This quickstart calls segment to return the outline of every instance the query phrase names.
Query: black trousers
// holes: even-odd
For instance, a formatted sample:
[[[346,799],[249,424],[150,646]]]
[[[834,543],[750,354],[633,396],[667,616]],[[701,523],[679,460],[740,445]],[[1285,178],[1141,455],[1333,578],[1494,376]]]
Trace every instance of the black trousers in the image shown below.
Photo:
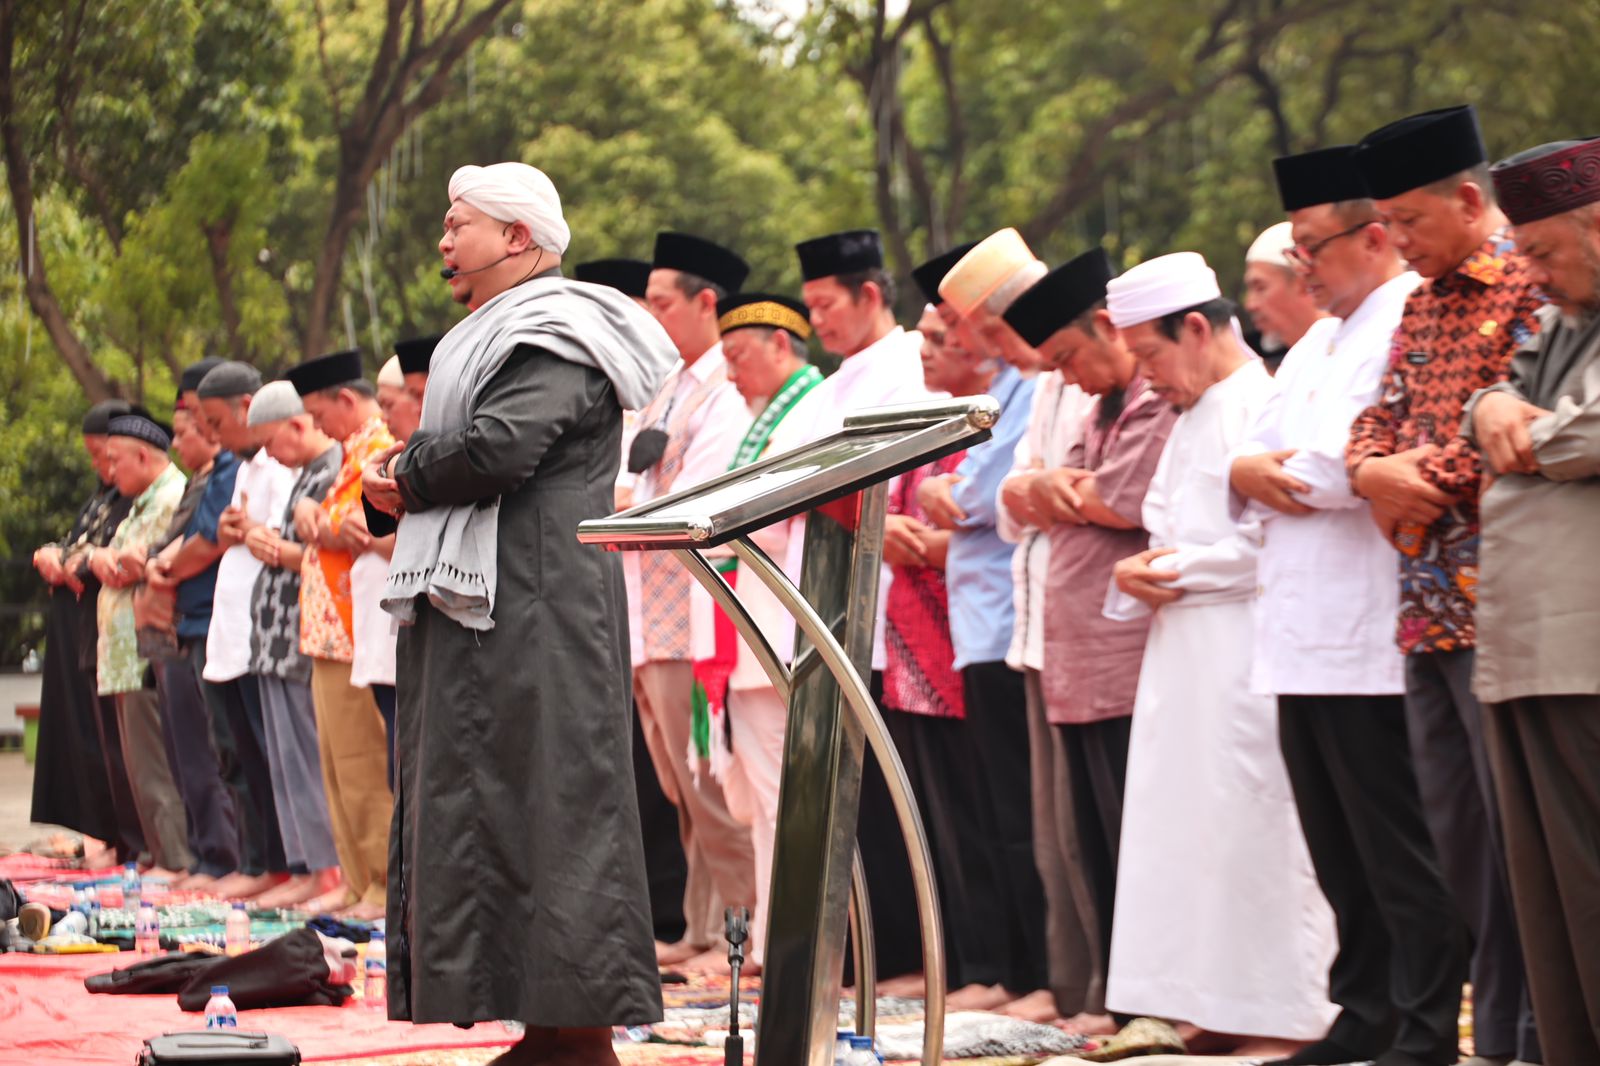
[[[210,717],[187,647],[177,657],[152,661],[163,718],[163,738],[172,775],[185,806],[188,846],[194,857],[194,871],[218,878],[239,869],[238,834],[233,797],[224,784],[209,725]]]
[[[857,838],[866,880],[876,949],[876,974],[879,980],[919,972],[923,969],[921,934],[915,904],[915,889],[905,845],[882,768],[869,746],[865,753],[861,786]],[[882,711],[882,673],[874,670],[870,684],[872,696]],[[847,981],[853,981],[853,962],[847,969]]]
[[[1427,1065],[1458,1061],[1458,1015],[1467,966],[1468,932],[1445,885],[1423,812],[1408,738],[1404,704],[1400,696],[1279,696],[1280,743],[1315,873],[1334,913],[1340,946],[1329,975],[1330,999],[1341,1009],[1328,1037],[1358,1054],[1374,1057],[1391,1048]]]
[[[634,771],[655,940],[665,943],[676,943],[684,936],[686,929],[683,907],[687,870],[680,837],[677,810],[663,792],[647,747],[636,706],[632,715]]]
[[[395,721],[397,705],[396,700],[396,689],[394,685],[372,684],[370,688],[384,723],[388,744],[388,772],[391,791],[395,781]]]
[[[96,722],[103,761],[110,787],[115,815],[116,838],[105,842],[114,846],[120,862],[134,861],[148,854],[147,844],[134,797],[125,760],[114,696],[96,695],[95,700]]]
[[[1072,807],[1070,814],[1077,826],[1084,877],[1093,900],[1098,924],[1101,973],[1108,973],[1113,921],[1124,790],[1131,728],[1131,715],[1092,723],[1057,726],[1067,757]]]
[[[1522,943],[1531,962],[1528,974],[1545,1062],[1551,1066],[1580,1066],[1600,1062],[1600,830],[1600,696],[1535,696],[1490,706],[1486,711],[1487,740],[1504,828],[1509,874]]]
[[[213,732],[225,781],[233,794],[241,841],[241,871],[251,875],[285,872],[288,868],[273,794],[266,750],[264,720],[256,677],[247,674],[227,682],[200,682],[212,718]],[[205,660],[204,641],[195,640],[194,657],[197,678],[203,675]]]
[[[1023,675],[1000,661],[968,665],[962,670],[967,722],[978,764],[977,787],[979,829],[986,844],[984,861],[996,874],[999,910],[984,921],[987,934],[996,940],[1001,964],[1001,983],[1012,993],[1023,994],[1045,987],[1049,977],[1045,936],[1045,899],[1034,851],[1032,815],[1033,800],[1026,690]]]
[[[972,744],[966,722],[960,719],[929,716],[884,708],[884,717],[916,798],[933,861],[945,943],[947,986],[953,989],[969,984],[993,985],[1002,979],[992,923],[999,901],[993,869],[982,862],[985,848],[975,795],[977,778],[971,759]]]
[[[1485,1057],[1541,1061],[1505,864],[1503,839],[1484,733],[1483,710],[1471,690],[1473,651],[1410,654],[1406,659],[1406,717],[1423,809],[1445,879],[1474,938],[1470,969],[1475,1053]]]

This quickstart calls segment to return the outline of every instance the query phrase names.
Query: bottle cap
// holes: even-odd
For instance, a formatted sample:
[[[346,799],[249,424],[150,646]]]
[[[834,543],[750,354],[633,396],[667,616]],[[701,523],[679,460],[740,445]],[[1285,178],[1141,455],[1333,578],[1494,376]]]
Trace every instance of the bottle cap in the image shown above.
[[[211,996],[227,996],[229,993],[229,986],[225,985],[219,985],[211,987]]]
[[[153,902],[146,900],[141,902],[140,907],[141,911],[148,908],[153,910]]]
[[[235,901],[232,905],[232,909],[242,911],[246,909],[246,904],[242,901]]]
[[[384,930],[375,928],[370,931],[370,940],[384,941],[386,938]]]
[[[850,1039],[852,1050],[874,1050],[873,1045],[873,1038],[868,1036],[852,1036]]]
[[[136,874],[138,871],[137,862],[129,862],[124,865],[125,872],[132,872]]]

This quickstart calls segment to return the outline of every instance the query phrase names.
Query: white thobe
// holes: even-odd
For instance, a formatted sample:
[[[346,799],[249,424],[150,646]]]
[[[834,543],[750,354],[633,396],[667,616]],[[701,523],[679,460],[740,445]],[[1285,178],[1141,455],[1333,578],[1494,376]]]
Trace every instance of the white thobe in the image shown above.
[[[1258,560],[1259,600],[1256,613],[1255,654],[1250,682],[1253,692],[1277,695],[1383,695],[1403,692],[1403,657],[1394,641],[1394,619],[1400,610],[1396,552],[1372,523],[1368,502],[1352,494],[1343,458],[1354,416],[1377,400],[1389,362],[1391,338],[1401,319],[1406,299],[1421,279],[1409,271],[1376,288],[1347,319],[1321,318],[1289,352],[1278,371],[1279,394],[1259,413],[1237,455],[1296,449],[1283,468],[1311,489],[1296,498],[1315,509],[1310,515],[1287,515],[1234,495],[1235,513],[1263,538]]]
[[[212,616],[207,635],[204,680],[220,683],[237,679],[250,670],[254,586],[264,566],[242,542],[227,549],[219,560],[214,593]],[[280,519],[297,475],[259,448],[251,458],[240,461],[230,506],[243,508],[251,522],[271,525]]]
[[[1131,731],[1106,1003],[1114,1011],[1188,1021],[1209,1031],[1308,1040],[1324,1037],[1336,1011],[1327,999],[1327,973],[1336,947],[1332,913],[1315,880],[1277,740],[1275,700],[1248,692],[1255,592],[1256,531],[1234,524],[1227,481],[1229,456],[1276,388],[1260,361],[1254,359],[1208,390],[1175,424],[1145,499],[1142,517],[1153,548],[1176,548],[1154,565],[1175,570],[1183,598],[1156,611],[1143,660]],[[1133,618],[1150,609],[1111,585],[1104,613],[1113,618]]]
[[[997,499],[997,530],[1002,540],[1017,544],[1012,561],[1015,621],[1006,663],[1016,670],[1042,670],[1045,585],[1050,553],[1050,539],[1044,531],[1021,522]],[[1059,371],[1052,370],[1039,375],[1029,426],[1014,450],[1012,469],[1001,485],[1021,474],[1068,465],[1070,451],[1083,440],[1084,423],[1097,398],[1075,384],[1066,382]]]
[[[867,408],[929,400],[946,394],[930,392],[922,381],[921,333],[896,327],[879,340],[844,360],[841,367],[810,392],[774,431],[767,454],[774,456],[841,430],[846,415]],[[888,563],[881,568],[873,640],[872,669],[879,672],[886,667],[885,635],[887,598],[892,576]],[[791,518],[785,558],[774,558],[798,586],[804,545],[804,517]],[[792,650],[792,629],[786,646],[776,650],[786,658]]]

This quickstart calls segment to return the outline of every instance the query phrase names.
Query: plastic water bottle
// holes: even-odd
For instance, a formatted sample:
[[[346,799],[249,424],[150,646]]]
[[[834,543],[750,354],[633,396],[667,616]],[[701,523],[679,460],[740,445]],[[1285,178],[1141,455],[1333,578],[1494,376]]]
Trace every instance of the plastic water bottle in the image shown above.
[[[88,924],[87,935],[93,938],[99,938],[101,931],[101,906],[97,898],[91,898],[88,907]]]
[[[852,1036],[851,1041],[851,1050],[847,1061],[850,1066],[881,1066],[883,1060],[874,1050],[872,1038],[867,1036]]]
[[[234,902],[226,919],[225,928],[225,948],[227,956],[236,956],[251,950],[251,941],[250,920],[244,902]]]
[[[205,1009],[205,1028],[210,1029],[237,1028],[238,1024],[237,1008],[229,996],[229,988],[225,984],[211,987],[211,995]]]
[[[135,928],[135,947],[138,955],[155,955],[160,952],[159,941],[159,919],[154,907],[150,902],[141,902]]]
[[[853,1051],[852,1044],[855,1035],[852,1030],[837,1030],[833,1061],[836,1066],[848,1066],[849,1058]]]
[[[365,982],[363,995],[367,1008],[375,1010],[387,1010],[387,980],[386,939],[383,930],[373,929],[369,940],[365,957]]]
[[[123,907],[136,913],[140,910],[142,899],[142,883],[137,864],[132,861],[125,865],[122,879]]]

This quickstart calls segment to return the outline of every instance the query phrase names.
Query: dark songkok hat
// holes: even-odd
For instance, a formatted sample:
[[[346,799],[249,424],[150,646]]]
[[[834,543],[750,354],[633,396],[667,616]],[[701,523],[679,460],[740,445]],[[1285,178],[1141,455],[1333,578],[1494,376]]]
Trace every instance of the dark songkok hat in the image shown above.
[[[133,406],[127,412],[113,417],[108,426],[108,435],[126,437],[138,440],[164,451],[171,447],[172,439],[172,427],[158,421],[143,407]]]
[[[1283,209],[1287,213],[1315,206],[1364,199],[1369,195],[1361,173],[1354,161],[1355,145],[1339,145],[1273,159],[1273,168]]]
[[[1486,161],[1487,157],[1475,109],[1466,105],[1426,112],[1396,121],[1368,134],[1356,147],[1355,161],[1372,199],[1389,199],[1459,173]]]
[[[433,352],[443,335],[438,334],[428,336],[397,341],[394,346],[402,374],[428,373]]]
[[[181,392],[196,391],[200,384],[211,370],[226,361],[216,356],[209,356],[185,368],[181,374],[179,388]]]
[[[1496,164],[1491,170],[1497,201],[1514,226],[1537,221],[1600,201],[1600,137],[1547,143],[1513,155]]]
[[[913,269],[910,276],[931,304],[938,305],[944,302],[944,298],[939,292],[939,284],[961,258],[969,251],[976,246],[977,242],[966,242],[926,261]]]
[[[1020,295],[1004,313],[1003,318],[1025,343],[1036,348],[1056,332],[1067,326],[1097,303],[1106,299],[1108,285],[1114,274],[1109,258],[1103,249],[1097,247],[1057,267]]]
[[[719,330],[724,334],[747,327],[767,327],[787,330],[803,341],[810,338],[812,331],[808,310],[804,304],[780,295],[752,293],[734,295],[718,302]]]
[[[575,269],[575,278],[580,281],[608,286],[618,290],[631,297],[642,299],[646,296],[649,275],[653,267],[650,262],[627,258],[609,258],[579,263]]]
[[[749,273],[749,267],[744,259],[732,251],[707,239],[683,233],[662,232],[657,235],[653,253],[652,268],[671,269],[690,274],[717,285],[729,293],[737,292]]]
[[[881,239],[878,231],[865,229],[842,232],[803,241],[795,246],[804,280],[808,281],[840,275],[857,273],[885,266]]]
[[[308,360],[288,370],[286,375],[301,396],[347,384],[364,378],[363,368],[359,350],[346,350]]]
[[[227,361],[220,363],[204,376],[196,390],[199,398],[229,398],[253,394],[261,388],[262,378],[258,370],[245,362]]]
[[[131,408],[127,401],[119,399],[110,399],[92,405],[86,413],[82,422],[82,434],[87,435],[105,435],[108,431],[110,422],[113,417],[128,413]]]

